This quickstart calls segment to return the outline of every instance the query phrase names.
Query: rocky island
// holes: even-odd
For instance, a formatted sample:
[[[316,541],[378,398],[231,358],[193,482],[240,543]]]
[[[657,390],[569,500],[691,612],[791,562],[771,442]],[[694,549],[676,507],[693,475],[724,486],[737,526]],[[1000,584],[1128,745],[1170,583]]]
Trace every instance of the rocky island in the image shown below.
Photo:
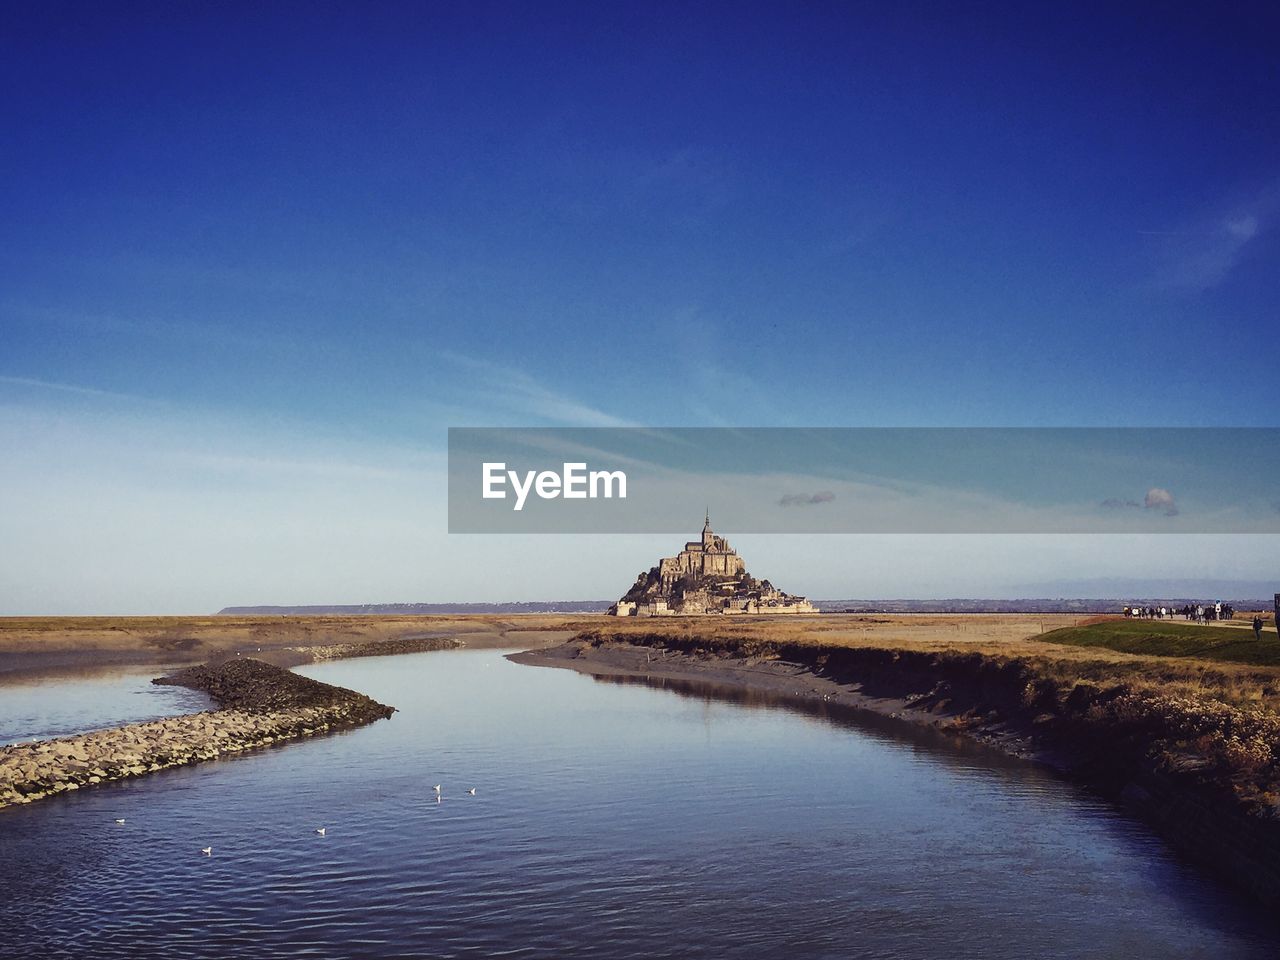
[[[657,565],[641,573],[626,594],[608,609],[609,614],[615,616],[678,616],[736,614],[785,614],[818,613],[817,607],[804,597],[783,593],[766,580],[758,580],[748,573],[743,560],[724,538],[715,535],[707,513],[700,540],[688,542],[676,556],[661,559]]]

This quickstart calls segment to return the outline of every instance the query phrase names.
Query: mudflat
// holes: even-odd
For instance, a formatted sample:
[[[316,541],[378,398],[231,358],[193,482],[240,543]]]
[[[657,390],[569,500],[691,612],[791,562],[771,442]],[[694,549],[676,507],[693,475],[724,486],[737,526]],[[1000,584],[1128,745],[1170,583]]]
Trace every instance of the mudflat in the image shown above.
[[[583,619],[540,615],[516,616],[390,616],[368,615],[330,616],[251,616],[39,617],[0,617],[0,682],[106,666],[198,663],[245,655],[284,667],[312,661],[311,650],[341,644],[361,644],[432,638],[453,638],[470,648],[507,648],[534,649],[561,642],[572,634],[564,624]]]

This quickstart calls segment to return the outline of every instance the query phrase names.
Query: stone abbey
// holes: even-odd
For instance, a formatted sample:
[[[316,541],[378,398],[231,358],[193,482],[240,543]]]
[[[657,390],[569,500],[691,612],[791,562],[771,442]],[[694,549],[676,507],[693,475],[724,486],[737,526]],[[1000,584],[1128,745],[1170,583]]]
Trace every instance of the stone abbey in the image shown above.
[[[711,528],[708,511],[700,540],[687,542],[677,556],[660,559],[658,565],[639,575],[630,590],[608,612],[616,616],[649,616],[733,614],[817,613],[816,607],[804,598],[780,592],[767,580],[757,580],[748,573],[743,560],[723,537],[717,536]]]

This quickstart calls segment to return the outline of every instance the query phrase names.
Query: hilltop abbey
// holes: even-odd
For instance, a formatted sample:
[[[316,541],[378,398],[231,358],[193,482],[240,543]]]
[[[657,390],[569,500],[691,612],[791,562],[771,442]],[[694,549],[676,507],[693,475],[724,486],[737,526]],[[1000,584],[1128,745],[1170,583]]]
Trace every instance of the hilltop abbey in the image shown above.
[[[777,591],[768,580],[758,581],[746,571],[744,562],[723,537],[715,535],[711,527],[708,512],[700,540],[687,542],[682,551],[675,556],[661,559],[658,565],[640,574],[631,588],[608,612],[615,616],[649,616],[733,614],[817,613],[816,607],[804,598]]]

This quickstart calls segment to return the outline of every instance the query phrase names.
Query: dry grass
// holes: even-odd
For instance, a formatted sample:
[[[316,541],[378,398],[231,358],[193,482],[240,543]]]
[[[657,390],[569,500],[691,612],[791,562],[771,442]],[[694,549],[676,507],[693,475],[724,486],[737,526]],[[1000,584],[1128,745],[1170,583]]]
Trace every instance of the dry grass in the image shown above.
[[[533,632],[563,630],[566,617],[545,615],[494,616],[256,616],[70,617],[0,617],[0,654],[74,654],[90,660],[95,655],[189,654],[195,658],[236,651],[247,652],[263,648],[387,640],[414,636],[444,634],[468,638],[476,645],[518,645],[520,634],[532,636]]]
[[[1104,685],[1122,683],[1137,691],[1215,700],[1232,706],[1261,708],[1280,714],[1280,667],[1200,660],[1046,642],[1040,635],[1082,625],[1096,618],[1055,615],[1002,614],[914,615],[885,614],[778,618],[654,618],[594,621],[589,628],[619,639],[643,635],[715,641],[753,640],[808,646],[975,653],[1022,661],[1044,676],[1068,686],[1078,681]]]

